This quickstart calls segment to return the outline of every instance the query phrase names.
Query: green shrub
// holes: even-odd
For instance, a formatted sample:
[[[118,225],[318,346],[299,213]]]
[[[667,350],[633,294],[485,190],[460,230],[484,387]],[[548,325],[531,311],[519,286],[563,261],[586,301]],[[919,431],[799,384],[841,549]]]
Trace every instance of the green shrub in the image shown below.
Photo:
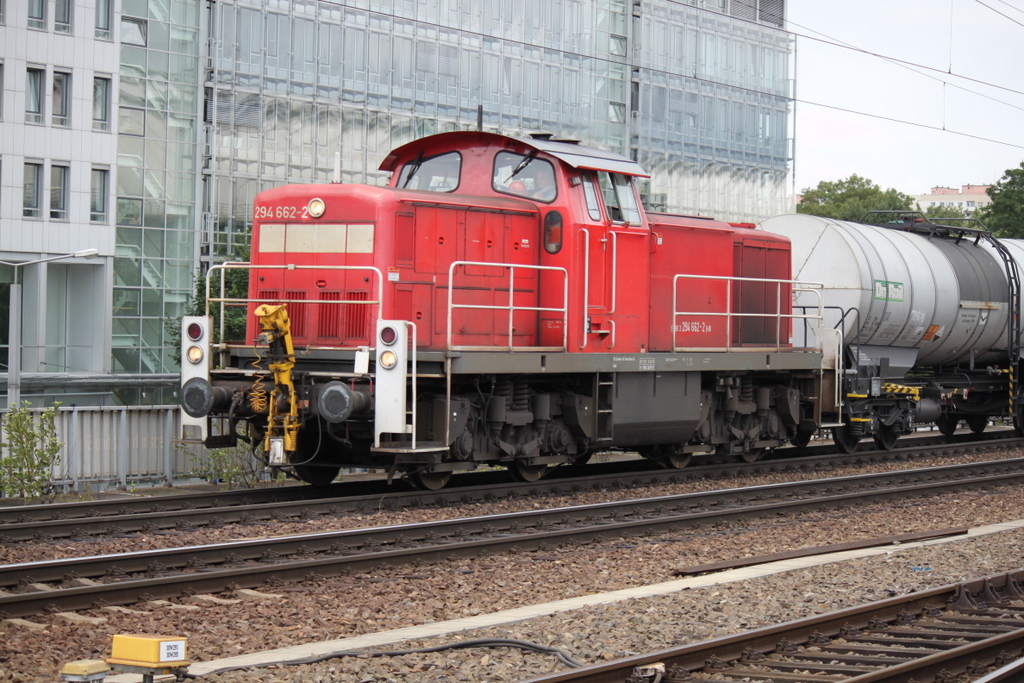
[[[52,488],[52,469],[60,460],[59,453],[64,444],[58,440],[55,424],[55,418],[59,402],[35,416],[28,410],[30,403],[26,402],[23,407],[12,408],[4,421],[3,432],[6,441],[0,443],[0,491],[4,496],[31,499],[39,498]]]
[[[209,483],[226,485],[227,489],[240,488],[254,488],[260,485],[263,480],[263,464],[258,456],[248,444],[241,443],[229,448],[207,449],[192,457],[192,465],[188,472],[190,476],[203,479]]]

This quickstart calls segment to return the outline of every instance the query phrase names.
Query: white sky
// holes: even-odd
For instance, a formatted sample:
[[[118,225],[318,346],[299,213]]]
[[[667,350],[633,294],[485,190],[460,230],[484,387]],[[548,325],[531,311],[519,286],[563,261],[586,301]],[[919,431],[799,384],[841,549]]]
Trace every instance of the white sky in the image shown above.
[[[1024,95],[930,71],[920,74],[877,57],[797,37],[796,104],[795,188],[797,192],[826,180],[840,180],[854,173],[908,194],[925,194],[934,186],[960,187],[965,184],[991,184],[1024,159]],[[802,35],[826,34],[835,42],[849,43],[861,49],[1024,92],[1024,25],[1024,4],[1022,0],[787,0],[788,29]],[[814,106],[804,100],[962,132],[1015,145],[998,144]],[[957,88],[954,84],[996,99],[988,99]],[[981,2],[1008,16],[1010,20],[983,6]]]

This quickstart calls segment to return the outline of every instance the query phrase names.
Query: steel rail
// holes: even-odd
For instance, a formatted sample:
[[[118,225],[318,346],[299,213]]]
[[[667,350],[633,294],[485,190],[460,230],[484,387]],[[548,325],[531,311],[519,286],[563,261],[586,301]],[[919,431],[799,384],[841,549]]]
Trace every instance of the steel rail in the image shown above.
[[[341,483],[325,489],[303,486],[152,496],[0,508],[0,542],[7,543],[121,533],[182,529],[212,524],[263,521],[279,518],[299,518],[312,514],[334,514],[427,505],[467,504],[526,494],[562,494],[568,488],[575,492],[612,486],[627,488],[678,482],[682,479],[716,479],[837,466],[920,457],[919,449],[927,448],[930,455],[946,450],[974,449],[981,450],[1011,448],[1024,442],[1016,437],[1000,438],[997,431],[983,441],[935,443],[935,437],[923,437],[894,451],[867,451],[850,455],[811,455],[795,459],[763,460],[758,462],[699,465],[679,470],[665,469],[645,459],[592,464],[585,467],[554,468],[548,478],[534,483],[509,483],[504,472],[467,473],[455,478],[468,484],[440,491],[414,491],[387,485],[384,479]]]
[[[527,683],[648,683],[656,679],[667,682],[689,680],[692,673],[726,674],[730,680],[841,681],[845,683],[904,683],[910,680],[951,681],[956,674],[1007,664],[1005,660],[1018,658],[1024,643],[1024,624],[1019,617],[1024,610],[1023,571],[1019,570],[998,576],[940,587],[743,633],[534,678]],[[994,671],[988,681],[1016,680],[996,677]]]
[[[181,595],[185,590],[220,591],[234,587],[257,587],[272,577],[297,581],[311,575],[336,575],[347,570],[361,570],[457,557],[471,558],[516,549],[533,550],[669,531],[769,515],[849,506],[868,501],[898,499],[972,486],[1001,486],[1024,479],[1024,467],[1007,468],[1005,460],[988,463],[990,472],[981,475],[982,463],[946,468],[971,477],[938,481],[920,481],[934,478],[928,469],[674,496],[486,516],[187,547],[0,566],[0,586],[23,590],[25,586],[63,582],[75,586],[75,579],[107,579],[109,583],[0,595],[0,611],[10,616],[29,616],[43,609],[78,610],[101,604],[129,604],[144,596],[166,598]],[[903,486],[895,484],[900,475],[914,483]],[[769,497],[783,501],[765,503]],[[810,497],[793,500],[802,493]]]
[[[16,523],[0,527],[0,543],[61,538],[79,538],[89,535],[96,537],[128,532],[155,532],[172,529],[187,530],[199,526],[279,520],[301,521],[314,516],[335,515],[370,509],[377,510],[386,504],[388,509],[416,506],[431,502],[449,506],[451,499],[423,492],[409,492],[382,497],[378,495],[321,500],[309,499],[233,506],[225,508],[188,508],[177,510],[160,510],[135,514]],[[708,505],[710,501],[768,496],[775,492],[801,492],[822,487],[881,485],[915,476],[931,478],[989,471],[994,468],[1003,473],[1024,470],[1024,458],[1002,460],[836,477],[825,479],[805,480],[654,498],[655,505],[669,504],[675,501],[693,501],[692,507]],[[500,484],[482,488],[475,500],[481,501],[513,498],[524,492],[535,490],[528,484],[517,484],[511,487]],[[469,503],[474,500],[464,495],[452,502]],[[600,476],[591,486],[602,486],[604,482]],[[712,470],[705,475],[710,476],[717,470]]]

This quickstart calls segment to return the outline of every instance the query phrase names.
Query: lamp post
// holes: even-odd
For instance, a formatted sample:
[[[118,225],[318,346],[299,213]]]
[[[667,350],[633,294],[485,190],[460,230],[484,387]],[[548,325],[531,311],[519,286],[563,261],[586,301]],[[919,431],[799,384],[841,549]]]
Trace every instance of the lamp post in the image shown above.
[[[7,405],[9,409],[16,409],[20,402],[21,374],[21,313],[22,295],[21,286],[18,280],[18,269],[22,267],[47,262],[73,258],[80,258],[91,259],[99,255],[98,249],[90,248],[71,253],[23,262],[14,262],[0,261],[0,265],[11,266],[14,270],[14,277],[10,285],[8,357],[8,378]]]

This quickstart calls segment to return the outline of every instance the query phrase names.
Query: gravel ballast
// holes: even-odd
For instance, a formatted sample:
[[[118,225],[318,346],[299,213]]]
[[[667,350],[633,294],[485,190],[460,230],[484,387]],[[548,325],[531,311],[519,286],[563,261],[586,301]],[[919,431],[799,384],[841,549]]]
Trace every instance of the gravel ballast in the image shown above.
[[[219,603],[198,597],[130,606],[132,611],[99,609],[79,613],[90,621],[70,621],[66,615],[47,615],[32,619],[39,627],[5,624],[0,652],[0,681],[52,681],[64,661],[108,656],[111,636],[119,632],[188,636],[191,659],[203,661],[296,644],[336,639],[672,580],[674,568],[803,547],[959,526],[976,526],[1020,519],[1024,494],[1011,486],[836,511],[784,516],[607,543],[438,563],[262,587],[260,591],[278,596],[268,600],[240,593],[217,596],[239,602]],[[472,638],[516,638],[563,649],[580,661],[592,663],[792,620],[916,590],[1022,567],[1024,533],[1016,531],[918,549],[894,548],[890,554],[669,595],[583,609],[444,639],[403,643],[400,650]],[[552,656],[502,649],[459,650],[384,658],[344,658],[308,666],[226,673],[209,679],[228,683],[259,680],[366,682],[371,681],[517,681],[565,668]],[[106,543],[137,551],[150,542],[129,538],[92,543],[24,544],[4,552],[78,556]],[[484,513],[484,505],[471,508],[407,511],[346,522],[361,526]],[[520,502],[520,509],[592,502],[599,493]],[[632,497],[714,488],[713,483],[698,482],[646,492],[609,493],[613,498]],[[253,528],[209,529],[228,538],[258,535]],[[285,527],[304,526],[306,531],[327,530],[317,524],[274,524],[272,534],[296,533]],[[746,483],[730,480],[728,487],[770,482],[763,479]],[[177,535],[171,545],[212,540],[188,541]],[[771,481],[806,477],[771,475]]]

